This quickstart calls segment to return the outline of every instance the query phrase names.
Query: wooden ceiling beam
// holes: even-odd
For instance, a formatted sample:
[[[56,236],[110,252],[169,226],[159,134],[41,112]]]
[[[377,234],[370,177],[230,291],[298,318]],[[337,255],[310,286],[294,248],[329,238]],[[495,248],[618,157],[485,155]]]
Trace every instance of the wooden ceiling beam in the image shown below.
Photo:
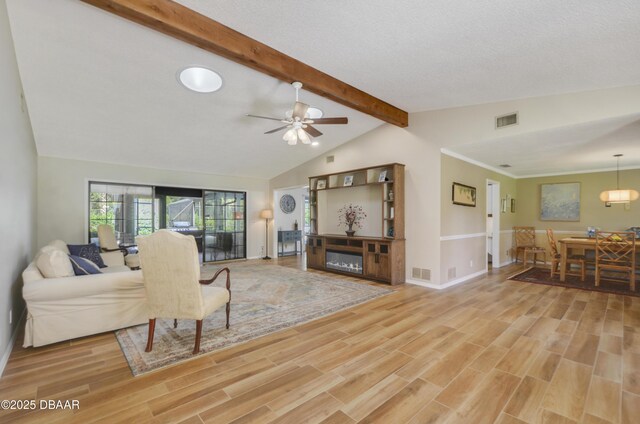
[[[408,127],[408,113],[398,108],[295,59],[192,10],[178,3],[168,0],[80,0],[119,16],[188,43],[256,70],[288,83],[298,81],[303,83],[304,89],[397,126]]]

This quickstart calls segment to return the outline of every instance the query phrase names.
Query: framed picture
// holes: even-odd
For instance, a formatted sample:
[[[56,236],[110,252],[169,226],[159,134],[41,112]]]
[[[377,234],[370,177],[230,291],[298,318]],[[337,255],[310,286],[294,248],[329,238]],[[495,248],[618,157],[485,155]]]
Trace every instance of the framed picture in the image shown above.
[[[540,211],[540,219],[544,221],[580,221],[580,183],[574,183],[561,183],[541,184]]]
[[[511,203],[510,207],[511,209],[511,213],[515,213],[516,211],[516,201],[515,199],[511,199]]]
[[[383,182],[387,181],[387,170],[382,170],[384,171],[381,171],[378,178],[378,182]]]
[[[319,180],[317,181],[317,185],[316,187],[318,190],[327,188],[326,187],[326,180]]]
[[[452,200],[453,204],[465,206],[476,207],[476,188],[474,187],[454,182],[452,186]]]
[[[344,186],[352,186],[353,182],[353,175],[348,175],[344,177],[343,187]]]

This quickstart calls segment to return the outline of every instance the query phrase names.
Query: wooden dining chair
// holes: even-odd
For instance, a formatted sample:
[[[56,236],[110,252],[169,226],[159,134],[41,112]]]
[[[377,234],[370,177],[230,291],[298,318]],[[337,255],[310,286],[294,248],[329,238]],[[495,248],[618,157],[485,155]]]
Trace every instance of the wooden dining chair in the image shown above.
[[[615,274],[626,274],[632,291],[635,291],[635,281],[636,241],[634,232],[606,232],[596,231],[596,263],[595,286],[599,286],[601,279],[612,279],[606,276],[603,276],[602,271],[609,271]]]
[[[583,255],[577,255],[573,254],[564,259],[567,267],[566,275],[571,275],[580,276],[583,283],[585,281],[586,273],[586,257]],[[560,266],[562,263],[562,257],[558,250],[557,244],[552,229],[547,229],[547,235],[549,244],[551,251],[551,270],[550,277],[553,278],[553,276],[560,273]],[[571,264],[576,264],[580,265],[580,273],[571,273]]]
[[[535,227],[529,226],[513,226],[514,239],[515,259],[517,264],[520,253],[522,253],[523,262],[526,264],[526,258],[528,253],[532,253],[534,256],[534,266],[537,258],[537,254],[542,253],[546,253],[545,249],[536,245],[535,240]]]

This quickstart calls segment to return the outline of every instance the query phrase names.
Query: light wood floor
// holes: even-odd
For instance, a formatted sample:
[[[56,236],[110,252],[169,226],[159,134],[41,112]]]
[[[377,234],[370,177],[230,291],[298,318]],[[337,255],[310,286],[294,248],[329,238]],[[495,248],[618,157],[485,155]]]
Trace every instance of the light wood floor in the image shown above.
[[[512,266],[492,271],[489,275],[441,292],[406,284],[392,294],[343,312],[172,367],[135,378],[131,374],[113,333],[109,333],[36,349],[15,347],[0,383],[0,399],[79,399],[79,411],[0,411],[0,422],[58,423],[115,422],[258,423],[371,423],[525,423],[640,423],[640,298],[628,297],[507,281],[506,277],[518,269]],[[300,267],[299,258],[281,261],[282,265]]]

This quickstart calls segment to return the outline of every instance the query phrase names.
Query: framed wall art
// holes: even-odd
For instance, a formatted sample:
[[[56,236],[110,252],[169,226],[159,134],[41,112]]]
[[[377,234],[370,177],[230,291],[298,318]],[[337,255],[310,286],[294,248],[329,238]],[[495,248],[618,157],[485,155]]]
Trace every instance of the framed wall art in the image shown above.
[[[580,221],[580,183],[576,182],[570,183],[559,183],[541,184],[540,195],[540,219],[543,221]]]
[[[452,186],[452,200],[453,204],[472,207],[476,207],[476,188],[455,182],[454,182]]]

